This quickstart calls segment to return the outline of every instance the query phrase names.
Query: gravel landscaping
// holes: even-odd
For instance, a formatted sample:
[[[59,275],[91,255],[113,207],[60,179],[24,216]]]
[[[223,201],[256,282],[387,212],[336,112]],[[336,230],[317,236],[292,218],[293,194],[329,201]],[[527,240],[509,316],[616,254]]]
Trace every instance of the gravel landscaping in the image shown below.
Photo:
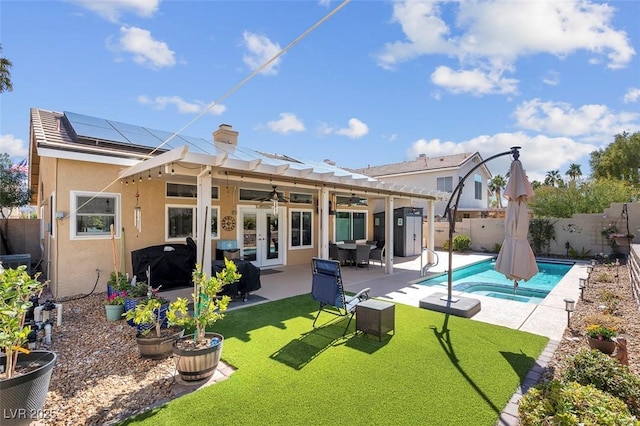
[[[106,297],[104,292],[79,299],[63,301],[63,321],[61,326],[54,327],[52,344],[48,347],[58,355],[51,382],[49,392],[44,409],[50,418],[37,424],[66,425],[100,425],[114,423],[173,397],[179,384],[175,379],[175,362],[173,357],[158,361],[141,358],[138,353],[134,329],[123,320],[112,322],[106,320],[103,303]],[[577,301],[576,309],[571,318],[571,323],[541,380],[547,380],[556,376],[562,369],[562,360],[583,347],[588,347],[584,333],[591,315],[602,312],[601,296],[604,290],[614,294],[617,300],[616,316],[621,319],[621,328],[628,341],[628,359],[631,370],[638,375],[640,371],[640,315],[637,302],[632,295],[627,267],[620,266],[616,278],[616,268],[598,264],[591,276],[591,281],[584,293],[584,300]]]

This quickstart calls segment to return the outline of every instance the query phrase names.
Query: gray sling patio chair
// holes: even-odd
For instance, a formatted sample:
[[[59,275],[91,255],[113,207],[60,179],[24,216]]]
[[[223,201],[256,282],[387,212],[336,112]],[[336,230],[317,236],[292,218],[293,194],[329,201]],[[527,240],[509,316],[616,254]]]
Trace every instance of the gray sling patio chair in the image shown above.
[[[319,302],[319,309],[313,324],[314,329],[321,312],[323,311],[340,316],[349,316],[349,320],[342,335],[345,334],[356,311],[356,307],[360,302],[369,299],[370,288],[366,288],[351,296],[345,295],[339,261],[319,258],[312,258],[312,295],[313,299]]]

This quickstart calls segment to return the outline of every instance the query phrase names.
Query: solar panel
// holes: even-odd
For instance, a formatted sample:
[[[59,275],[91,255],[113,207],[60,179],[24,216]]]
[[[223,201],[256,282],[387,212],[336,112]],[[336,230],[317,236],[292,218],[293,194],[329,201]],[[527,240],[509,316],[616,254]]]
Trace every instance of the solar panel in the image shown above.
[[[96,127],[107,128],[111,129],[112,127],[107,120],[95,117],[69,112],[64,112],[64,114],[73,126],[76,123],[80,124],[84,124]]]
[[[124,136],[112,128],[107,128],[94,126],[76,122],[71,124],[78,137],[85,138],[101,139],[101,140],[117,142],[124,143],[128,144],[129,142]]]

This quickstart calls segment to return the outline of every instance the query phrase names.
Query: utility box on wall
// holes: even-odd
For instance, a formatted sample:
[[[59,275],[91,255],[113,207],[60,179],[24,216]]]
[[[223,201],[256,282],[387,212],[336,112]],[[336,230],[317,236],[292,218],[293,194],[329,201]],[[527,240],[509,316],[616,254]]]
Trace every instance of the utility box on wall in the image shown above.
[[[417,255],[421,254],[423,237],[422,229],[422,220],[423,208],[401,207],[394,209],[394,241],[392,246],[394,255],[404,257]],[[385,212],[374,213],[374,239],[378,241],[385,241]],[[391,247],[387,243],[386,247]]]

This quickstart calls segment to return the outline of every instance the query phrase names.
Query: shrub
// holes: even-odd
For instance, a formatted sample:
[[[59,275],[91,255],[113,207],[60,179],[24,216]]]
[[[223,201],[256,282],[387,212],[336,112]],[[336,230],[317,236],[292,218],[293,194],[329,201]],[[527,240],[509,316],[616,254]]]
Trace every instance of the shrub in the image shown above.
[[[610,328],[616,329],[618,333],[623,333],[625,332],[623,324],[622,319],[618,317],[612,315],[600,313],[596,313],[587,315],[583,319],[586,324],[598,324]]]
[[[616,294],[609,290],[605,289],[600,292],[600,300],[606,308],[606,312],[610,314],[615,314],[619,304],[620,297]]]
[[[502,244],[500,243],[495,243],[494,245],[494,249],[493,249],[495,253],[499,253],[501,249]]]
[[[595,350],[582,349],[575,355],[565,360],[566,369],[563,374],[563,380],[576,382],[585,385],[589,384],[600,390],[620,399],[627,405],[629,412],[635,415],[640,415],[640,378],[631,372],[627,366],[621,364],[616,360],[607,355]]]
[[[453,241],[453,249],[454,251],[463,252],[469,250],[471,245],[471,241],[469,236],[462,234],[454,237],[452,243]]]
[[[569,251],[569,257],[575,259],[585,259],[589,257],[589,252],[590,254],[591,250],[586,250],[583,246],[581,252],[577,250],[570,246]]]
[[[565,383],[556,380],[532,387],[520,400],[518,410],[521,426],[556,425],[635,425],[635,418],[621,400],[590,385],[584,386],[575,382]]]

